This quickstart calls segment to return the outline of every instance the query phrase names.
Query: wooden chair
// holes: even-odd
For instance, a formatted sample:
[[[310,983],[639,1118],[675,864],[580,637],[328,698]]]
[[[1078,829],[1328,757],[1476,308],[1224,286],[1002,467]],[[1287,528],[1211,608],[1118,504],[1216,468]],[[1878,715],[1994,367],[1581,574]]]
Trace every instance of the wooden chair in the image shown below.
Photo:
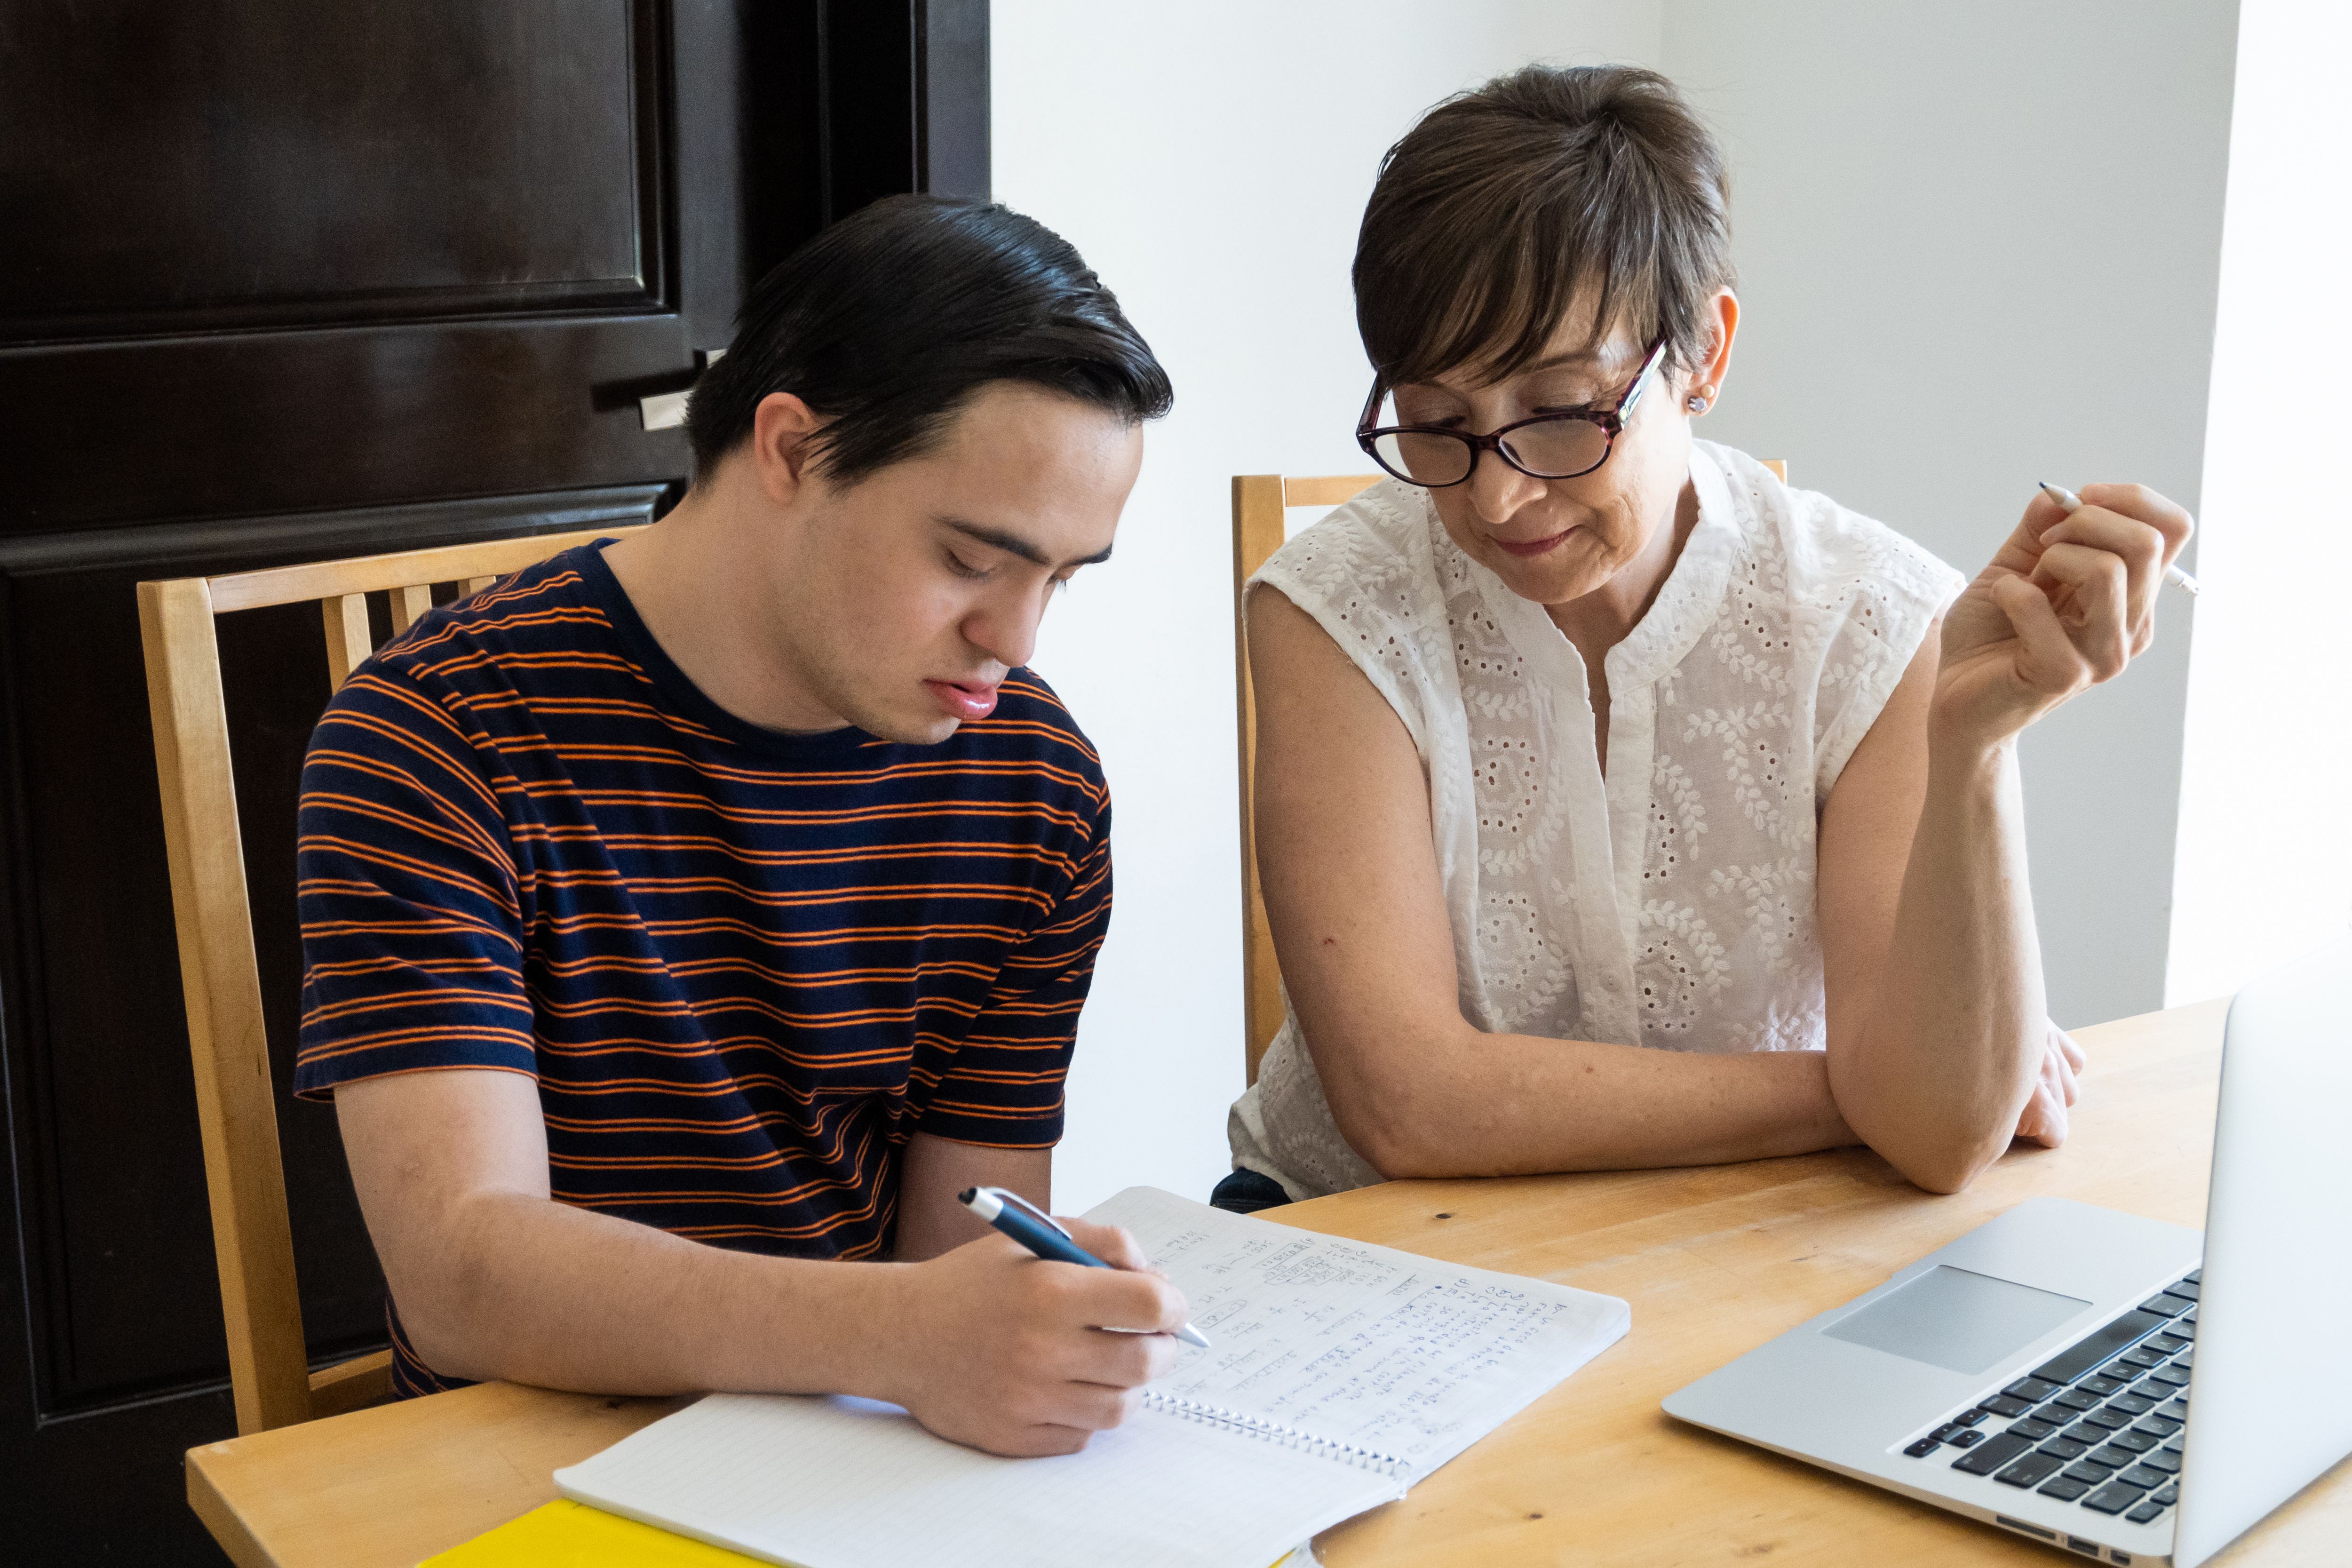
[[[1284,1013],[1276,954],[1261,895],[1255,862],[1252,799],[1255,750],[1255,707],[1247,658],[1244,594],[1245,583],[1284,542],[1286,508],[1340,506],[1383,477],[1378,474],[1297,478],[1274,475],[1237,476],[1233,479],[1233,577],[1237,694],[1241,868],[1244,952],[1245,1084],[1255,1084],[1262,1058],[1283,1022]],[[1786,483],[1786,464],[1779,458],[1762,461]]]
[[[138,595],[176,930],[238,1430],[245,1435],[356,1408],[389,1395],[391,1352],[382,1352],[310,1373],[301,1318],[231,760],[215,616],[231,611],[319,600],[323,615],[331,696],[373,650],[366,595],[387,593],[394,632],[404,631],[432,606],[432,584],[455,582],[467,594],[579,542],[636,531],[631,527],[609,527],[202,578],[140,583]]]

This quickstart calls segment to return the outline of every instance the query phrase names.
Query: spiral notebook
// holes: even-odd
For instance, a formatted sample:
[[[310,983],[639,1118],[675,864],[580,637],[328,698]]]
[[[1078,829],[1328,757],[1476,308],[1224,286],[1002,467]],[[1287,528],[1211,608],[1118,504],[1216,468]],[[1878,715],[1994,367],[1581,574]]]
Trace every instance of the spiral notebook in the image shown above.
[[[1404,1492],[1623,1335],[1631,1320],[1624,1301],[1543,1281],[1471,1268],[1218,1211],[1150,1187],[1123,1191],[1086,1217],[1127,1227],[1182,1289],[1211,1349],[1187,1348],[1129,1420],[1069,1457],[1003,1460],[935,1438],[897,1406],[849,1398],[714,1394],[554,1477],[564,1496],[795,1568],[860,1568],[905,1563],[1164,1565],[1168,1568],[1260,1568],[1302,1539]]]

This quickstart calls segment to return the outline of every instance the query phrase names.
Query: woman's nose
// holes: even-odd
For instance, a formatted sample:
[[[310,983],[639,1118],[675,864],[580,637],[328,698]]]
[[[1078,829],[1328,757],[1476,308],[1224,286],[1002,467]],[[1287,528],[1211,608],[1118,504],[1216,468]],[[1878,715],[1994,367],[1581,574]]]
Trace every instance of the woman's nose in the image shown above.
[[[1472,474],[1465,483],[1473,508],[1482,521],[1492,523],[1502,523],[1542,490],[1543,482],[1519,471],[1492,450],[1481,451]]]

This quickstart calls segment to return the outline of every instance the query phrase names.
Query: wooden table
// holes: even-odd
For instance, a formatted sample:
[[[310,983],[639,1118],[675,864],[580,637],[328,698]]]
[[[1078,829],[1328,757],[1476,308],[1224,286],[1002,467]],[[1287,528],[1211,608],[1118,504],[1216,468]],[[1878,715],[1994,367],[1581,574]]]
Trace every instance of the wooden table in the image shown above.
[[[2216,1001],[2077,1032],[2092,1060],[2064,1149],[2011,1152],[1965,1194],[1939,1198],[1914,1189],[1875,1156],[1859,1149],[1722,1167],[1500,1180],[1392,1183],[1266,1213],[1286,1223],[1621,1296],[1633,1305],[1630,1336],[1397,1502],[1334,1529],[1319,1543],[1331,1568],[1559,1563],[1654,1567],[1679,1563],[2051,1564],[2063,1555],[1889,1493],[1670,1420],[1658,1408],[1663,1396],[1774,1335],[1881,1282],[1897,1268],[2030,1196],[2053,1193],[2192,1226],[2202,1220],[2224,1005]],[[676,1407],[677,1401],[620,1400],[491,1384],[198,1447],[187,1455],[190,1502],[243,1568],[404,1568],[552,1498],[551,1475]],[[2231,1568],[2283,1568],[2352,1558],[2352,1463],[2307,1488],[2217,1560]]]

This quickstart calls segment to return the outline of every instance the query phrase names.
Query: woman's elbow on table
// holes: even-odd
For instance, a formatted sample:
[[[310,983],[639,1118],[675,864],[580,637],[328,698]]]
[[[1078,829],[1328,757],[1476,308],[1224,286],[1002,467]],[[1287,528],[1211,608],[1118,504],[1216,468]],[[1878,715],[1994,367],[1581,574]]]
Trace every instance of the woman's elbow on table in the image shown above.
[[[1412,1129],[1389,1129],[1360,1142],[1342,1125],[1342,1133],[1385,1181],[1449,1178],[1481,1173],[1465,1168],[1432,1140]]]
[[[2076,1098],[2074,1073],[2084,1065],[2081,1052],[2069,1037],[2051,1024],[2042,1074],[2033,1082],[2021,1106],[1988,1113],[1981,1129],[1972,1133],[1965,1129],[1947,1129],[1940,1144],[1906,1161],[1887,1155],[1915,1184],[1932,1193],[1949,1194],[1962,1191],[2018,1142],[2055,1150],[2065,1142],[2069,1129],[2068,1109]]]
[[[1439,1140],[1431,1136],[1427,1106],[1415,1103],[1419,1097],[1366,1089],[1344,1097],[1330,1095],[1334,1124],[1347,1143],[1386,1180],[1423,1179],[1468,1173],[1452,1165]]]
[[[1312,1052],[1336,1129],[1351,1148],[1387,1180],[1441,1178],[1481,1173],[1467,1167],[1458,1138],[1450,1135],[1453,1119],[1431,1071],[1438,1043],[1365,1042],[1337,1040]]]
[[[1908,1167],[1897,1166],[1913,1184],[1932,1195],[1956,1195],[1965,1191],[1981,1173],[1983,1164],[1968,1162],[1946,1162]]]
[[[1964,1191],[2007,1150],[2009,1139],[1971,1139],[1948,1133],[1909,1145],[1876,1146],[1880,1153],[1914,1185],[1936,1195],[1954,1195]]]

